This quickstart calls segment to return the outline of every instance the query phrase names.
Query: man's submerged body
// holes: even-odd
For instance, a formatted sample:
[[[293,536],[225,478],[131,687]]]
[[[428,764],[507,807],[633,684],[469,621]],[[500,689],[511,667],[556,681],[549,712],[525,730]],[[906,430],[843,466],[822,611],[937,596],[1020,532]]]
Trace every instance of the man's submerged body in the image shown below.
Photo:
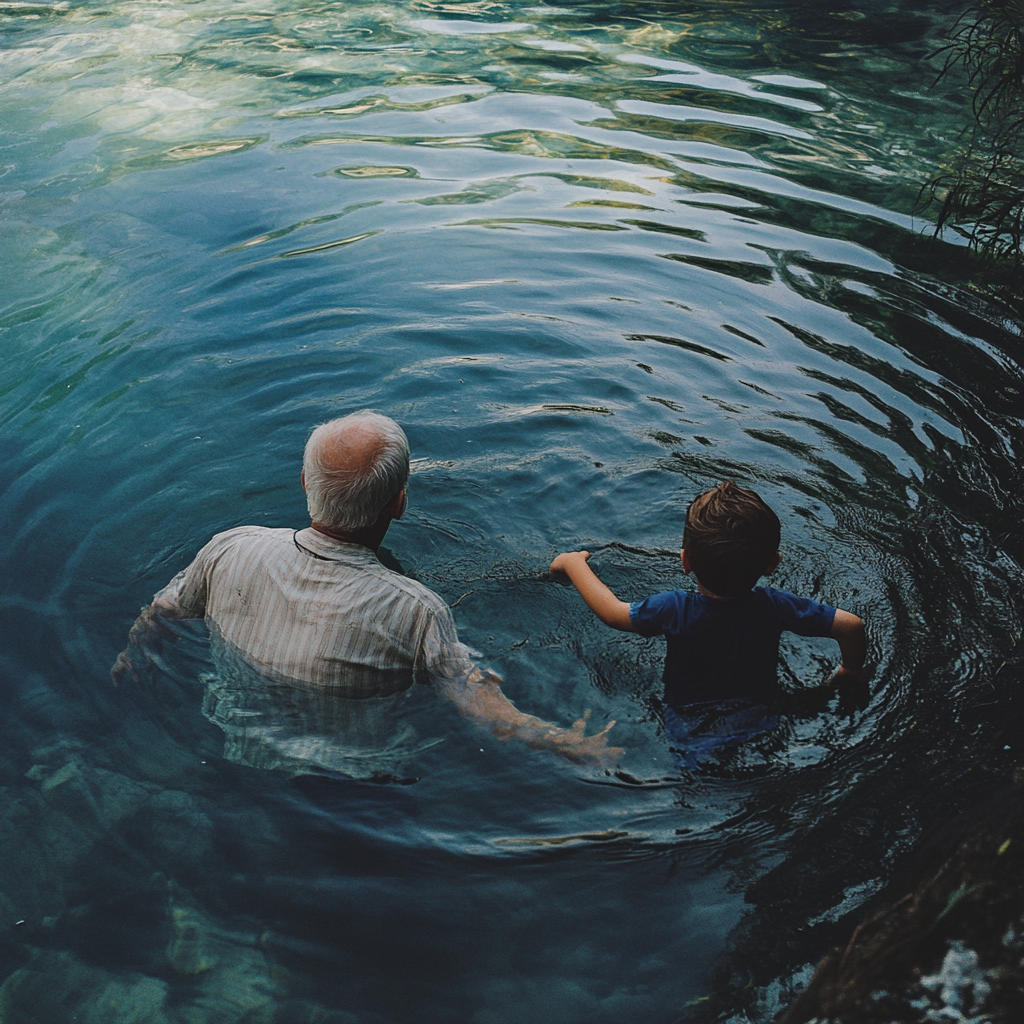
[[[132,656],[160,635],[160,619],[204,618],[248,663],[271,676],[329,692],[338,699],[379,697],[405,690],[416,679],[428,681],[466,717],[489,728],[501,740],[520,739],[534,749],[548,749],[576,763],[608,763],[623,753],[619,748],[608,747],[605,737],[613,722],[594,735],[585,737],[583,719],[568,730],[519,711],[501,691],[499,676],[476,665],[468,648],[459,642],[450,610],[439,594],[383,566],[375,555],[392,521],[405,514],[409,459],[408,444],[400,427],[388,418],[364,411],[317,427],[307,443],[302,477],[313,525],[301,531],[247,526],[216,535],[140,615],[112,671],[113,682],[139,674]]]

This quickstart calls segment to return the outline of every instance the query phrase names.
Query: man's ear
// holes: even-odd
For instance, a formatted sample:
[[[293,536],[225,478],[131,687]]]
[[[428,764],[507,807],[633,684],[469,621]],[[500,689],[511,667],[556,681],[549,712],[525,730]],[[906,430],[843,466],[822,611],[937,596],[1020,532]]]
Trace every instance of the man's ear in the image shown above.
[[[782,557],[780,552],[776,552],[770,561],[766,570],[763,574],[764,576],[768,576],[772,574],[782,561]]]
[[[693,569],[689,557],[685,548],[681,550],[681,558],[684,571],[687,575],[693,573]]]
[[[300,474],[300,479],[303,490],[305,493],[306,489],[304,468]]]
[[[406,510],[407,504],[407,497],[406,488],[403,488],[392,500],[387,507],[385,511],[391,518],[396,520],[401,519]]]

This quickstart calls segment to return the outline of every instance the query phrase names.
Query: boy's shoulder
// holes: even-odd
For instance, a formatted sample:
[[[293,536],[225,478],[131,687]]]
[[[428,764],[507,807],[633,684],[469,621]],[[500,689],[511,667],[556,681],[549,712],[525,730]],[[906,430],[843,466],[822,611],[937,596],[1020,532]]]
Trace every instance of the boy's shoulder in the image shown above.
[[[681,632],[701,616],[705,603],[711,600],[698,592],[678,589],[654,594],[643,600],[632,602],[629,607],[630,620],[634,631],[643,635],[653,635],[664,632],[675,633]]]
[[[836,612],[836,607],[812,598],[804,597],[772,587],[755,587],[753,591],[778,620],[782,629],[804,635],[829,635]]]
[[[659,593],[630,605],[630,619],[636,632],[648,635],[659,633],[683,633],[696,629],[721,628],[730,622],[761,621],[766,629],[776,626],[781,629],[803,633],[810,630],[827,634],[836,610],[832,606],[776,588],[758,586],[742,597],[731,600],[722,600],[689,590],[672,590]]]

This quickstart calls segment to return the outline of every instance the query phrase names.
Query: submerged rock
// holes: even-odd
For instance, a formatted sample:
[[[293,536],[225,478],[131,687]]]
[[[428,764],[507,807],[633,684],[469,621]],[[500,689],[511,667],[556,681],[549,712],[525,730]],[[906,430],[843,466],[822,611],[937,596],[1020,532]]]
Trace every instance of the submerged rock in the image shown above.
[[[196,907],[178,904],[171,907],[173,934],[166,951],[167,965],[178,974],[193,979],[191,986],[197,995],[177,1010],[181,1021],[192,1024],[276,1024],[275,1008],[279,999],[286,994],[286,975],[260,947],[260,936],[252,932],[231,929],[219,925]]]
[[[0,987],[0,1021],[16,1024],[98,1024],[174,1024],[176,1019],[166,1008],[168,988],[164,981],[138,974],[113,975],[82,963],[67,952],[38,951],[28,965],[12,973]]]

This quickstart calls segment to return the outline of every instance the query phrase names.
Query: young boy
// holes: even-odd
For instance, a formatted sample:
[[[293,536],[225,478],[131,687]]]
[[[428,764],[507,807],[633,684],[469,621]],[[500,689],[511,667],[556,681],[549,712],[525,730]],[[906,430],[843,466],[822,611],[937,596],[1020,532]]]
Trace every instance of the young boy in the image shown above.
[[[691,768],[716,747],[734,746],[774,726],[771,709],[784,693],[776,680],[780,633],[831,637],[839,643],[842,661],[829,683],[847,693],[865,686],[865,634],[862,620],[848,611],[772,588],[754,586],[761,576],[771,574],[779,564],[780,520],[758,494],[727,481],[698,496],[687,510],[681,555],[684,572],[697,574],[698,592],[668,591],[631,604],[621,600],[590,570],[587,551],[561,553],[551,564],[551,572],[565,572],[588,605],[607,626],[647,636],[664,635],[668,643],[664,670],[666,731],[684,747],[684,764]]]

